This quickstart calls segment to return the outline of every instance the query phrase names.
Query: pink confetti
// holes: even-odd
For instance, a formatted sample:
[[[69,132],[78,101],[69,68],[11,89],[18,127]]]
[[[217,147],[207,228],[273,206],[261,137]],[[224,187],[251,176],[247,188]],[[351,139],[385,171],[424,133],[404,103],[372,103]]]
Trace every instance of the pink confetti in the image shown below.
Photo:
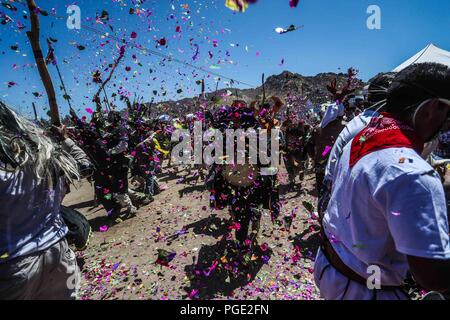
[[[301,0],[289,0],[289,4],[291,8],[296,8],[298,5],[300,1]]]
[[[189,297],[190,298],[192,298],[196,296],[199,292],[199,290],[195,289],[194,289],[190,292]]]
[[[332,147],[330,146],[326,146],[322,154],[322,157],[324,157],[331,151]]]

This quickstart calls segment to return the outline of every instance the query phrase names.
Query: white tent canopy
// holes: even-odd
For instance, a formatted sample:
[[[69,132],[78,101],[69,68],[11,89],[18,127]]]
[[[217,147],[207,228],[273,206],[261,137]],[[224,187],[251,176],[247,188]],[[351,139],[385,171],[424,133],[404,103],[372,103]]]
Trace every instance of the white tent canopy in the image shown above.
[[[399,72],[411,65],[417,63],[422,63],[431,62],[440,63],[446,65],[450,67],[450,52],[439,48],[432,44],[429,44],[428,46],[412,57],[403,63],[393,70],[393,72]]]

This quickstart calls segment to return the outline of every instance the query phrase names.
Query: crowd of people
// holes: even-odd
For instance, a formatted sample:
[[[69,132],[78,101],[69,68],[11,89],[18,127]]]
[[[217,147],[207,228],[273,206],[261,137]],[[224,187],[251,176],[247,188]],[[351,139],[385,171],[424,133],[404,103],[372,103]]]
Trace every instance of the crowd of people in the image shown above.
[[[176,129],[187,129],[193,135],[195,122],[201,122],[203,130],[251,129],[268,132],[280,129],[281,154],[288,176],[290,188],[300,188],[309,169],[315,174],[318,216],[320,221],[322,241],[314,267],[315,281],[324,299],[409,299],[402,286],[408,277],[426,290],[448,295],[450,284],[450,248],[447,203],[450,183],[447,167],[450,156],[450,145],[448,121],[450,114],[450,69],[443,65],[428,63],[413,65],[401,72],[380,74],[370,81],[367,99],[361,102],[350,99],[353,92],[351,77],[346,85],[339,89],[334,81],[329,87],[331,101],[322,114],[314,114],[314,120],[289,110],[281,118],[282,100],[278,97],[251,103],[237,99],[227,104],[201,102],[197,113],[174,119],[166,114],[152,119],[149,105],[128,102],[125,110],[119,111],[109,104],[106,113],[98,104],[90,119],[79,116],[71,109],[69,121],[60,127],[45,128],[24,118],[4,104],[0,104],[0,257],[0,299],[67,299],[76,297],[76,286],[67,285],[71,276],[78,273],[75,256],[66,239],[70,228],[61,203],[72,182],[84,178],[92,181],[96,202],[102,206],[110,219],[137,214],[137,207],[151,203],[161,190],[157,181],[158,173],[174,169],[170,151],[179,140],[173,142],[172,135]],[[256,248],[262,209],[270,210],[273,223],[279,224],[281,208],[278,175],[260,174],[267,166],[261,163],[241,166],[224,162],[220,164],[191,166],[199,177],[203,178],[210,193],[210,206],[215,209],[229,208],[231,229],[235,231],[236,249],[249,253]],[[373,289],[367,284],[374,266],[380,270]],[[76,248],[84,248],[87,243],[80,243]]]

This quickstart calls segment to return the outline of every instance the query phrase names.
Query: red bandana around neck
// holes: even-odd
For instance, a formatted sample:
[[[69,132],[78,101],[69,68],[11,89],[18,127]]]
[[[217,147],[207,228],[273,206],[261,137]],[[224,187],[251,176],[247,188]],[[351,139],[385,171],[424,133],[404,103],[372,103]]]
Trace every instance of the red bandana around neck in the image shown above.
[[[398,120],[394,115],[387,113],[381,113],[381,115],[372,119],[368,126],[359,133],[354,139],[351,146],[350,163],[350,169],[360,160],[365,156],[373,152],[390,148],[399,148],[401,147],[413,149],[420,154],[422,153],[424,144],[414,131],[414,129]]]

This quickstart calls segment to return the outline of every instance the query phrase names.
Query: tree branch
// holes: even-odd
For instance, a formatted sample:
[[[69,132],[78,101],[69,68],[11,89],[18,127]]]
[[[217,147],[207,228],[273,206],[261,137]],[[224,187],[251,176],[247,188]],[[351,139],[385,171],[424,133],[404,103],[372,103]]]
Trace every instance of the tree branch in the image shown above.
[[[30,16],[31,27],[31,31],[26,32],[33,50],[33,52],[40,76],[45,88],[47,94],[50,111],[50,115],[52,124],[59,126],[61,124],[60,119],[59,113],[54,87],[43,56],[39,40],[40,34],[40,26],[38,13],[38,9],[36,5],[34,0],[27,0],[28,7]]]

